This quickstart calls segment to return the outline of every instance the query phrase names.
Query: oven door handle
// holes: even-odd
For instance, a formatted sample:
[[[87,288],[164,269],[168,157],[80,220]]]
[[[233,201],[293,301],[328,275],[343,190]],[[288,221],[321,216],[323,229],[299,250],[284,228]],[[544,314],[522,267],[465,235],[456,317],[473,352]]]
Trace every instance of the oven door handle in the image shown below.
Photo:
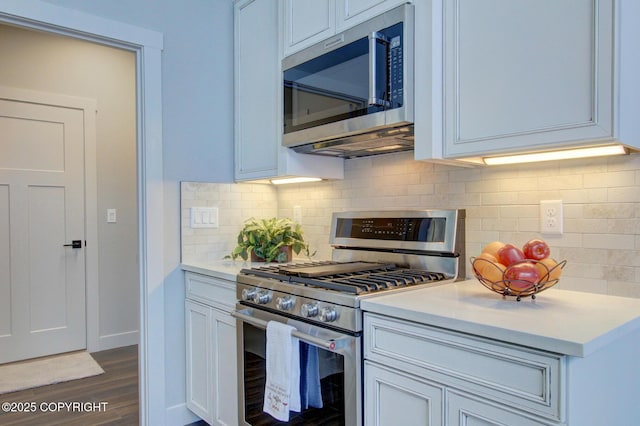
[[[297,330],[293,330],[291,335],[306,343],[333,351],[337,347],[335,339],[326,340],[301,332]],[[237,311],[232,311],[230,316],[260,328],[266,329],[268,322],[266,321],[255,318]]]

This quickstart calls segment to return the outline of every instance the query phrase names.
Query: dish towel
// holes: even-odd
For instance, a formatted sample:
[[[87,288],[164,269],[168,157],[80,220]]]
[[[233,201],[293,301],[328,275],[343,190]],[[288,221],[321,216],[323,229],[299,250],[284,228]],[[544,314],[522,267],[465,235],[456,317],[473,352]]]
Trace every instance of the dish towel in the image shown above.
[[[263,411],[269,414],[279,421],[289,421],[289,411],[300,412],[300,359],[299,340],[291,335],[295,328],[289,325],[270,320],[267,325],[266,336],[266,379]]]
[[[304,410],[310,407],[323,408],[318,355],[318,347],[302,342],[300,344],[300,358],[301,362],[300,384],[301,408]]]

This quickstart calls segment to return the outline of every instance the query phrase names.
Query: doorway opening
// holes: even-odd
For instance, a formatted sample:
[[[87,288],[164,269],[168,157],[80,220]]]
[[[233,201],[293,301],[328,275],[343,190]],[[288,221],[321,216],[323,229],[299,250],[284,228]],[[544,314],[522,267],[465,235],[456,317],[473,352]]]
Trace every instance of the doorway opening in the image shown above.
[[[12,254],[12,277],[0,278],[0,292],[4,287],[12,304],[6,311],[12,313],[9,326],[13,333],[3,340],[23,359],[82,349],[94,352],[138,343],[139,292],[136,130],[136,58],[133,52],[70,37],[7,25],[0,25],[0,56],[7,58],[0,70],[3,101],[2,117],[4,146],[12,152],[20,149],[21,154],[5,155],[0,172],[13,178],[15,185],[9,185],[11,197],[9,218],[34,217],[20,228],[11,220],[11,247],[5,249]],[[82,241],[79,249],[61,249],[65,239]],[[54,215],[56,203],[61,205],[59,216]],[[24,198],[24,209],[14,208]],[[24,239],[29,241],[25,250],[20,247]],[[64,269],[58,259],[67,259]],[[18,188],[25,188],[20,198]],[[2,362],[21,360],[8,358]]]
[[[164,313],[164,297],[162,288],[164,283],[164,248],[163,243],[164,223],[163,210],[162,114],[161,53],[163,45],[163,38],[161,33],[129,25],[76,11],[71,12],[65,8],[42,2],[12,2],[0,6],[0,23],[68,36],[134,52],[136,59],[136,105],[137,127],[136,131],[137,161],[138,240],[140,313],[139,318],[139,342],[140,424],[162,424],[165,415],[166,403],[164,374],[165,366],[164,351],[165,345],[164,326],[162,320]]]

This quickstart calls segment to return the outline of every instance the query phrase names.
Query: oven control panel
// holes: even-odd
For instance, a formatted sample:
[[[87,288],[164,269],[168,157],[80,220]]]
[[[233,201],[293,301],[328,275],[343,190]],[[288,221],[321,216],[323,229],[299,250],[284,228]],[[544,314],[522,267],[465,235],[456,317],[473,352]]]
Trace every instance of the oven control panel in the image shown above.
[[[422,242],[443,242],[446,226],[446,218],[389,218],[341,218],[337,220],[336,237],[341,238],[373,239],[399,241]]]
[[[263,309],[282,313],[289,317],[298,318],[304,321],[320,324],[324,324],[352,331],[361,331],[361,323],[359,309],[336,304],[278,290],[245,284],[238,283],[237,292],[241,302],[259,309]]]

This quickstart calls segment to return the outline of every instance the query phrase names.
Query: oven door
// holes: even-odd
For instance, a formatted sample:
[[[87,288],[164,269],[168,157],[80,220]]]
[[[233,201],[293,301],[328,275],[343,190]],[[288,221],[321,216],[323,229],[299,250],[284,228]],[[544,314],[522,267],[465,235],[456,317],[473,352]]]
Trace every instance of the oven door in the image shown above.
[[[314,425],[330,426],[337,425],[362,425],[361,338],[308,324],[268,312],[237,304],[237,310],[231,314],[237,319],[238,351],[238,371],[239,419],[240,425]],[[321,409],[310,406],[299,413],[291,411],[289,423],[282,423],[263,411],[264,394],[266,377],[266,329],[268,321],[276,321],[295,326],[294,336],[300,340],[301,351],[317,351],[318,371],[321,398]]]

